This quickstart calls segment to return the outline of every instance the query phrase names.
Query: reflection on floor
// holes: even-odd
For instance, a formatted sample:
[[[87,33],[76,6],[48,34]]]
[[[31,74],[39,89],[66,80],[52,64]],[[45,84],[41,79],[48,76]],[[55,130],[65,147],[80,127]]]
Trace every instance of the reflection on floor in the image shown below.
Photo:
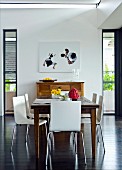
[[[84,128],[83,130],[84,134],[86,153],[87,161],[87,165],[85,168],[81,138],[78,134],[78,154],[76,158],[75,155],[72,143],[70,140],[70,133],[60,133],[55,134],[55,141],[53,145],[52,158],[52,169],[57,170],[76,170],[85,169],[92,170],[90,169],[99,170],[121,170],[122,168],[122,130],[122,118],[117,118],[116,120],[114,116],[104,116],[103,125],[103,132],[106,152],[104,156],[102,146],[98,142],[97,149],[97,155],[95,160],[92,159],[91,152],[91,132],[89,123],[84,124]],[[38,162],[38,164],[35,158],[34,133],[33,127],[34,126],[30,127],[28,140],[27,144],[26,141],[25,134],[26,130],[26,126],[18,126],[16,130],[16,137],[14,140],[13,151],[11,155],[10,149],[11,145],[11,141],[14,123],[14,120],[12,116],[9,115],[4,117],[0,117],[0,131],[1,129],[0,138],[0,170],[35,170],[37,169],[42,170],[46,169],[45,163],[46,149],[46,139],[44,131],[40,131],[40,150],[41,156]],[[50,169],[49,164],[47,169]]]

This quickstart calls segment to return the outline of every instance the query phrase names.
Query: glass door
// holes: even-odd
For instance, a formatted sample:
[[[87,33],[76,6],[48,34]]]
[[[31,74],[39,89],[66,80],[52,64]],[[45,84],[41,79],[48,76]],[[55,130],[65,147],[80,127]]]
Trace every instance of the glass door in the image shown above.
[[[114,114],[115,112],[115,67],[114,58],[115,54],[114,41],[115,37],[114,32],[103,31],[103,88],[104,104],[104,113],[110,114]]]

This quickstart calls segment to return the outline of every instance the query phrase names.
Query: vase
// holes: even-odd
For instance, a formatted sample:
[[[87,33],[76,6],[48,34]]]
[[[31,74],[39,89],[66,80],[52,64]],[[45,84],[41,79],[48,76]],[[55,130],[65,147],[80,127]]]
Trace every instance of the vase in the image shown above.
[[[59,97],[59,95],[52,94],[52,98],[54,99],[58,99]]]

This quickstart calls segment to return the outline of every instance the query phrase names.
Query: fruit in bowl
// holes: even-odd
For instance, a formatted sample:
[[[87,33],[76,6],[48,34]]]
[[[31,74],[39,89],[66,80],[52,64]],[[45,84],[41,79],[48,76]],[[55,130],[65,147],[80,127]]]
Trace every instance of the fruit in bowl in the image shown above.
[[[57,79],[53,79],[49,77],[45,77],[47,78],[44,78],[41,80],[38,81],[47,82],[52,82],[57,81]]]
[[[52,78],[48,77],[47,77],[42,80],[52,80]]]

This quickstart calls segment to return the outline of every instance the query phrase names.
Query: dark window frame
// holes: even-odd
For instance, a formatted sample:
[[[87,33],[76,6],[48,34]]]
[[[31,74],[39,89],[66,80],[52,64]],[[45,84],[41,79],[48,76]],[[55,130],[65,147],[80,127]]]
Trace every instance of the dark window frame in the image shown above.
[[[13,83],[16,84],[16,97],[17,95],[17,29],[3,29],[3,94],[4,108],[4,115],[5,113],[5,84],[6,86],[5,77],[5,66],[6,62],[5,64],[6,60],[5,56],[6,54],[5,47],[6,43],[5,45],[6,32],[15,32],[16,36],[16,53],[15,51],[16,57],[16,66],[15,67],[16,71],[16,75],[15,78],[16,76],[16,81]],[[9,83],[8,81],[7,84],[13,84],[11,82]]]
[[[122,27],[118,29],[103,29],[102,32],[102,45],[103,43],[103,33],[106,32],[114,32],[115,36],[114,40],[115,46],[114,45],[115,50],[114,48],[115,52],[115,116],[119,116],[122,117],[122,103],[121,105],[122,97]],[[103,57],[103,53],[102,51],[102,55]],[[103,50],[103,45],[102,48]],[[103,62],[102,65],[103,67]],[[103,69],[102,72],[103,74]],[[102,76],[103,78],[103,75]]]

